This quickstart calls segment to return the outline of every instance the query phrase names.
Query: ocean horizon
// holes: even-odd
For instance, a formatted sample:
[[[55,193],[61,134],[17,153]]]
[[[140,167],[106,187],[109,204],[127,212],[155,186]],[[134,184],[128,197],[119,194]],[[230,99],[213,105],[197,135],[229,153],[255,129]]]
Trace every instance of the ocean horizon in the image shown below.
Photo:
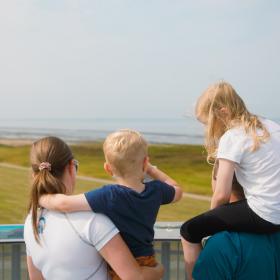
[[[63,118],[51,119],[0,119],[0,138],[5,139],[29,139],[33,140],[50,135],[59,137],[69,142],[103,141],[110,132],[124,128],[136,129],[142,133],[147,140],[151,143],[184,144],[203,144],[203,140],[204,130],[202,124],[192,117],[183,117],[179,118],[113,118],[61,119]],[[280,123],[280,118],[273,118],[274,121]]]
[[[110,118],[66,119],[0,119],[0,138],[5,139],[30,139],[34,140],[49,135],[60,137],[66,141],[73,142],[102,141],[110,133],[116,130],[124,128],[128,128],[137,130],[141,132],[147,140],[151,143],[184,144],[203,144],[203,127],[196,119],[189,117],[183,117],[181,118],[151,118],[147,119],[143,118]]]

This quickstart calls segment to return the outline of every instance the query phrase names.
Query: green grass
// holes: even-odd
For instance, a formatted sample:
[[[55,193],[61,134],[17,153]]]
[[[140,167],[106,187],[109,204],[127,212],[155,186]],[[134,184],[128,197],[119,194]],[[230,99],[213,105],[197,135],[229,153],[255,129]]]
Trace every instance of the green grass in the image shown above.
[[[201,146],[189,145],[151,145],[149,149],[149,156],[152,163],[174,178],[183,188],[185,192],[190,192],[200,194],[205,194],[210,195],[211,193],[210,181],[211,177],[211,166],[206,163],[204,151]],[[71,146],[75,156],[79,160],[80,164],[79,175],[82,175],[107,179],[111,179],[103,170],[104,157],[103,155],[101,143],[91,143]],[[13,147],[2,145],[0,145],[0,162],[6,162],[25,166],[29,166],[29,146]]]
[[[29,178],[28,177],[28,173],[21,170],[16,170],[8,168],[4,168],[0,167],[0,220],[0,224],[11,223],[22,223],[26,214],[27,204],[28,182]]]
[[[1,200],[0,209],[0,224],[23,223],[27,212],[27,208],[29,192],[29,185],[30,175],[28,171],[14,169],[12,168],[0,167],[0,202]],[[187,198],[183,198],[180,202],[173,204],[162,206],[158,216],[158,220],[163,221],[183,221],[208,209],[209,207],[209,203],[202,201]],[[75,193],[81,193],[100,186],[100,184],[82,180],[77,180]]]
[[[23,170],[19,170],[11,168],[1,167],[0,168],[0,224],[11,223],[23,223],[24,220],[27,213],[27,208],[29,196],[29,192],[30,172]],[[90,182],[82,180],[77,180],[77,189],[74,191],[77,193],[81,193],[94,188],[101,186],[94,182]]]
[[[211,167],[206,162],[202,146],[182,145],[151,145],[149,149],[150,159],[152,163],[170,175],[181,184],[185,192],[190,192],[200,194],[211,194],[210,182],[211,174]],[[23,223],[26,214],[27,208],[29,181],[29,175],[27,171],[23,170],[17,170],[12,168],[0,167],[0,223]],[[103,164],[104,160],[101,143],[91,143],[71,146],[75,156],[80,162],[79,175],[110,179],[103,170]],[[210,203],[203,201],[187,198],[183,198],[180,202],[170,205],[162,206],[157,220],[166,221],[183,221],[208,209]],[[0,145],[0,162],[4,162],[29,167],[29,154],[30,146],[24,146],[16,147]],[[78,180],[76,190],[79,193],[98,187],[101,184],[82,180]]]

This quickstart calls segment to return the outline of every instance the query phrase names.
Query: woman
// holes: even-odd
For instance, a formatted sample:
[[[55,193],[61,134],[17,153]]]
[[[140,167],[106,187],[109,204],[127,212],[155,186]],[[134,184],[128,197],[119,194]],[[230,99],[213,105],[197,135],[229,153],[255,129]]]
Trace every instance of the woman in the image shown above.
[[[147,267],[139,267],[135,260],[120,236],[117,229],[106,216],[89,212],[79,212],[68,214],[60,213],[43,209],[38,210],[40,197],[45,194],[52,194],[56,193],[71,194],[74,189],[78,165],[68,145],[56,137],[46,137],[34,143],[31,150],[31,161],[33,177],[29,207],[30,212],[25,222],[24,235],[27,251],[27,262],[30,279],[76,279],[91,279],[102,280],[108,279],[106,261],[117,273],[121,279],[159,279],[162,275],[162,267],[151,268]]]

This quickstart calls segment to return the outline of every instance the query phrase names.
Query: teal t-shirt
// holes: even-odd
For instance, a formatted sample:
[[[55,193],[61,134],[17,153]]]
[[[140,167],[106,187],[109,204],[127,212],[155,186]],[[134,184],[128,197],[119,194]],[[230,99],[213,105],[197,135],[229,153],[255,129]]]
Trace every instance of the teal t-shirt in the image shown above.
[[[280,232],[266,235],[246,233],[228,232],[224,231],[216,234],[208,240],[205,247],[202,251],[194,268],[193,277],[196,280],[257,280],[259,279],[280,280]]]

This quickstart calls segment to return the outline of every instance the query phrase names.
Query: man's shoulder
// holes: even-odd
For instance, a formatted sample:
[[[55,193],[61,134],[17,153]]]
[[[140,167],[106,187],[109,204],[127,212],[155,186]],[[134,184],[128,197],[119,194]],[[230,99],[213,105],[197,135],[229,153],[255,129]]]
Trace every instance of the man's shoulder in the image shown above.
[[[227,246],[231,245],[240,245],[244,246],[249,245],[255,243],[260,244],[267,243],[275,241],[280,241],[280,231],[275,233],[269,234],[259,234],[243,232],[232,232],[224,231],[216,234],[212,236],[207,240],[205,248],[207,246],[215,246],[219,243],[222,248],[221,244],[226,244]]]
[[[272,234],[260,234],[241,232],[233,232],[223,231],[212,236],[208,239],[200,257],[203,261],[209,258],[215,259],[219,262],[224,262],[227,260],[240,260],[247,261],[254,259],[256,261],[262,259],[264,263],[265,261],[262,256],[268,256],[265,258],[269,261],[272,251],[278,252],[280,258],[280,232]],[[260,250],[263,254],[259,254]],[[223,256],[223,259],[220,257]]]
[[[280,252],[280,233],[270,234],[257,234],[241,232],[240,233],[224,231],[216,234],[209,238],[199,257],[194,269],[194,273],[195,279],[232,279],[233,275],[237,279],[280,279],[275,275],[278,275],[279,265],[275,258],[279,259],[278,252]]]
[[[215,248],[216,249],[212,250],[216,252],[220,250],[226,251],[224,250],[238,250],[240,247],[240,233],[234,232],[223,231],[216,234],[212,236],[206,241],[205,245],[205,249],[207,248],[208,252]]]

